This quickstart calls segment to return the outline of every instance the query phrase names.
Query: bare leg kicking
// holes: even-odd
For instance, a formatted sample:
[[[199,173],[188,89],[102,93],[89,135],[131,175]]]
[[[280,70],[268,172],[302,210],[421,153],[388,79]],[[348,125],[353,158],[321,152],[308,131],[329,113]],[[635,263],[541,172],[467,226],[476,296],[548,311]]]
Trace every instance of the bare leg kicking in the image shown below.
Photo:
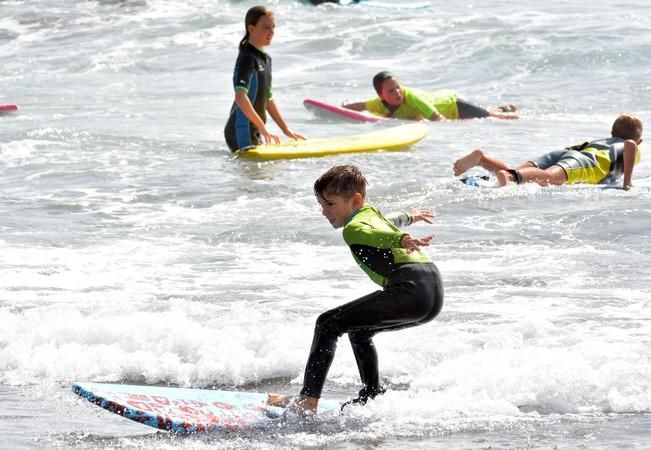
[[[455,176],[459,176],[468,170],[474,167],[479,166],[490,172],[496,172],[500,170],[509,170],[510,166],[503,162],[492,157],[488,157],[482,149],[479,148],[474,150],[465,156],[459,159],[454,163],[453,168]]]
[[[545,170],[539,169],[531,162],[526,162],[519,165],[515,171],[508,165],[504,162],[495,158],[489,156],[481,149],[476,149],[465,156],[457,160],[454,164],[453,168],[455,176],[459,176],[471,168],[479,166],[488,171],[495,173],[498,185],[503,186],[510,182],[517,182],[521,183],[534,182],[544,186],[551,184],[554,185],[560,185],[566,183],[566,175],[564,170],[560,166],[555,165]]]
[[[528,182],[534,182],[542,186],[555,185],[561,185],[566,183],[567,177],[565,170],[560,165],[553,165],[544,170],[538,168],[529,163],[529,165],[519,169],[523,183]]]

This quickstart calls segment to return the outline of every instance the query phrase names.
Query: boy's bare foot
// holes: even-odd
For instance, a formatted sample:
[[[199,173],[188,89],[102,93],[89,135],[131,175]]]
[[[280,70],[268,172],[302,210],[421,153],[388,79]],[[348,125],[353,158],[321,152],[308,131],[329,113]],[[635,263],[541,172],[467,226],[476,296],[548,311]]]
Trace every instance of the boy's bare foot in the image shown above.
[[[302,417],[308,416],[316,414],[319,400],[318,398],[302,395],[298,397],[288,395],[268,394],[266,402],[267,405],[276,407],[287,408],[294,412],[298,415]]]
[[[267,405],[277,407],[285,407],[296,397],[292,396],[275,394],[268,394],[266,402]]]
[[[476,166],[480,164],[481,158],[485,155],[481,149],[475,149],[470,153],[456,161],[453,166],[454,175],[458,176],[462,174],[471,168]]]
[[[319,398],[312,397],[305,395],[301,395],[293,406],[294,409],[299,416],[304,417],[314,415],[316,415],[318,406]]]

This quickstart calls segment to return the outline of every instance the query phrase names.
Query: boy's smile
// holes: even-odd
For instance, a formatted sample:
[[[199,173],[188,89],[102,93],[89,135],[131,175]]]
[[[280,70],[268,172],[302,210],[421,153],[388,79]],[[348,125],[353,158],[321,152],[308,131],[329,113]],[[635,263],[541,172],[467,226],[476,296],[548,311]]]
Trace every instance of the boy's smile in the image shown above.
[[[363,203],[363,198],[361,194],[357,193],[349,198],[334,194],[317,195],[317,199],[322,208],[322,213],[328,220],[334,228],[339,228],[345,225],[346,222],[350,217]]]

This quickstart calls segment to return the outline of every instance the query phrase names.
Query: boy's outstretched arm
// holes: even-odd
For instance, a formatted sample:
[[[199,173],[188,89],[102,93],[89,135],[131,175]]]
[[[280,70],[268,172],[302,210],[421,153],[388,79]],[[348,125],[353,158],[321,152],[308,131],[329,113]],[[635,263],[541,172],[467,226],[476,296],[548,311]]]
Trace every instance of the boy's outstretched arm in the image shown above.
[[[393,223],[396,227],[401,228],[412,224],[419,221],[424,221],[431,224],[434,217],[434,213],[432,211],[419,209],[412,209],[410,213],[402,211],[392,212],[385,215],[385,218]]]
[[[414,237],[406,233],[400,240],[400,245],[410,253],[417,250],[421,247],[429,245],[434,236],[432,235],[421,237]],[[431,210],[412,209],[411,213],[409,216],[412,223],[419,221],[424,221],[431,224],[435,214]]]
[[[430,241],[435,237],[433,235],[416,238],[408,234],[404,234],[401,239],[400,242],[401,247],[405,249],[409,253],[417,250],[424,246],[429,246]]]
[[[412,219],[412,223],[420,221],[424,221],[427,223],[431,224],[435,216],[433,212],[429,210],[416,209],[412,209],[411,214]]]
[[[636,158],[637,154],[639,150],[637,144],[632,140],[626,140],[624,144],[624,151],[623,155],[624,165],[623,186],[624,190],[629,190],[633,186],[632,181],[632,176]]]

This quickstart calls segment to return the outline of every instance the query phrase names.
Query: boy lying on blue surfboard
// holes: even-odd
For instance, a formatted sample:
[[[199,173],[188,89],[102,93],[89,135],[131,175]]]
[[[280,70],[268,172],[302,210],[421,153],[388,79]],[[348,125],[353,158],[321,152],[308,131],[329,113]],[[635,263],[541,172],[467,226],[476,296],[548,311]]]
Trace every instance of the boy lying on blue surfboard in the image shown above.
[[[479,147],[456,161],[453,166],[455,176],[461,175],[471,168],[478,166],[496,174],[498,186],[503,186],[510,182],[522,183],[534,182],[543,186],[581,183],[590,184],[614,183],[623,175],[623,188],[628,191],[632,186],[633,167],[638,164],[641,158],[639,145],[642,141],[643,123],[638,117],[630,114],[622,114],[616,118],[612,126],[610,138],[599,139],[550,152],[521,164],[514,168],[502,161],[489,156]]]

